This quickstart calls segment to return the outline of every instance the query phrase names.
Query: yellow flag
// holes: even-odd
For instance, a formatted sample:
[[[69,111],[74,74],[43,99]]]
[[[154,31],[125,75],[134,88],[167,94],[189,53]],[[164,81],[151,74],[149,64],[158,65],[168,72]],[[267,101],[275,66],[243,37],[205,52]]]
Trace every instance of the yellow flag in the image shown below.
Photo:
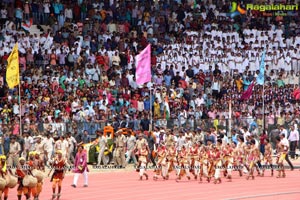
[[[6,73],[6,81],[8,85],[9,88],[11,89],[18,85],[19,83],[19,78],[20,80],[19,73],[19,62],[18,47],[18,43],[16,43],[10,55],[7,60],[8,61]]]

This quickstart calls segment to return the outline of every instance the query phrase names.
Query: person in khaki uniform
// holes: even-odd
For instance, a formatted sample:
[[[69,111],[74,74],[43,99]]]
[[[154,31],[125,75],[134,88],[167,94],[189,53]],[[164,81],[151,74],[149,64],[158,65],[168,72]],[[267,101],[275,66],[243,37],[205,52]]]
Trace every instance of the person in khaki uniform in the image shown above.
[[[148,143],[143,134],[139,134],[138,139],[136,142],[135,146],[134,150],[135,148],[135,151],[141,150],[144,144],[146,144],[146,145],[148,149]]]
[[[169,131],[166,132],[166,137],[165,141],[167,149],[169,149],[172,145],[173,143],[174,145],[174,136],[172,134],[171,135]]]
[[[116,141],[115,158],[115,165],[122,166],[120,167],[125,168],[126,164],[125,159],[126,140],[126,137],[121,133],[116,132]]]
[[[46,151],[45,144],[42,140],[42,136],[37,136],[36,138],[35,151],[39,153],[40,157],[44,162],[45,159],[45,153]]]
[[[8,162],[8,166],[15,167],[18,165],[19,159],[19,154],[21,150],[21,148],[20,144],[16,141],[16,137],[14,135],[11,139],[9,152],[8,159],[7,164]]]
[[[147,140],[146,140],[144,135],[141,132],[138,137],[138,141],[137,139],[134,149],[134,153],[135,151],[137,156],[138,156],[138,161],[139,159],[140,161],[139,154],[138,152],[140,152],[144,146],[145,146],[148,152],[150,152],[149,149]],[[137,169],[136,167],[137,171],[139,170],[142,163],[139,161],[138,164]]]

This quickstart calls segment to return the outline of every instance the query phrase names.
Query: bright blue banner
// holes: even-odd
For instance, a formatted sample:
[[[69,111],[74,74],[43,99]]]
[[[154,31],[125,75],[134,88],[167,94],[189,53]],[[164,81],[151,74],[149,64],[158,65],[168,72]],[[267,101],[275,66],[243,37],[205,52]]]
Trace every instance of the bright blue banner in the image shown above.
[[[259,71],[260,72],[256,79],[257,84],[262,85],[264,84],[264,80],[265,68],[265,55],[266,51],[265,48],[262,54],[260,66]]]

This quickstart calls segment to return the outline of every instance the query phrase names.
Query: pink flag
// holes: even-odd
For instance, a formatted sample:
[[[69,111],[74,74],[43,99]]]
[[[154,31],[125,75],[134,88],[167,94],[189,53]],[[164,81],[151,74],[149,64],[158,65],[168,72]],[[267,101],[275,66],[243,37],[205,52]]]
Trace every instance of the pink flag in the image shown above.
[[[142,85],[143,84],[151,81],[151,45],[149,44],[148,46],[135,57],[136,61],[136,82],[138,85]]]
[[[247,90],[243,92],[240,99],[241,101],[250,99],[250,97],[251,97],[254,85],[253,81],[249,86]]]

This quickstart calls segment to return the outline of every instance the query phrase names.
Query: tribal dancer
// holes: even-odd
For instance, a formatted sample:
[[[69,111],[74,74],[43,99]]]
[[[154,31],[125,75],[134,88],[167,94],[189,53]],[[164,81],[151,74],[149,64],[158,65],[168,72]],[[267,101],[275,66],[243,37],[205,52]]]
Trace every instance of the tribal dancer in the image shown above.
[[[286,176],[285,172],[284,165],[283,163],[286,157],[287,151],[288,153],[288,148],[284,143],[280,142],[280,137],[278,137],[280,136],[276,137],[277,145],[277,160],[276,162],[278,166],[278,176],[277,174],[276,178],[285,178]]]
[[[34,168],[35,170],[35,153],[34,151],[30,151],[28,157],[29,155],[29,159],[27,163],[29,167],[30,171],[31,172]],[[30,194],[34,197],[35,200],[37,199],[37,186],[34,187],[29,189]]]
[[[52,200],[53,200],[56,198],[59,200],[61,195],[62,183],[62,182],[64,178],[66,166],[67,166],[66,161],[63,157],[62,155],[62,151],[60,150],[59,149],[56,153],[57,155],[51,163],[51,166],[54,171],[53,173],[50,181],[53,182],[52,187],[52,192],[53,192],[52,196]],[[56,187],[58,187],[58,192],[56,195]],[[50,174],[52,170],[51,170],[48,175]]]
[[[273,174],[274,172],[272,158],[272,147],[270,143],[268,138],[266,139],[265,140],[265,145],[264,160],[264,167],[262,172],[262,176],[264,176],[265,168],[267,168],[269,165],[271,169],[271,176],[275,175]]]
[[[43,159],[40,158],[40,154],[39,152],[35,152],[35,158],[34,163],[36,170],[41,170],[39,171],[45,172],[45,168]],[[42,190],[43,182],[43,180],[38,180],[37,187],[37,199],[38,199],[40,194]]]
[[[248,164],[249,162],[248,169],[248,176],[246,177],[247,181],[251,176],[252,178],[253,180],[254,178],[254,167],[256,167],[257,163],[259,160],[260,152],[258,148],[256,147],[255,143],[256,143],[254,139],[253,138],[250,142],[250,149],[248,151]]]
[[[5,177],[8,173],[12,173],[11,172],[8,168],[7,170],[6,157],[5,155],[1,155],[0,158],[0,165],[1,171],[0,171],[2,178],[6,179],[5,178]],[[4,186],[6,187],[2,190],[0,190],[0,200],[2,200],[2,193],[3,195],[3,199],[5,200],[9,199],[8,198],[9,189],[8,186]]]
[[[155,180],[157,180],[160,175],[162,176],[164,180],[166,179],[167,167],[166,157],[167,153],[166,148],[163,143],[161,143],[156,151],[158,160],[157,159],[157,164],[156,173],[153,178]]]
[[[20,157],[22,158],[19,158],[19,165],[18,165],[16,170],[16,174],[18,177],[18,181],[19,185],[17,189],[17,194],[18,200],[21,200],[22,196],[22,193],[26,198],[26,200],[29,200],[30,198],[30,193],[31,193],[29,188],[24,186],[23,185],[23,180],[26,175],[31,174],[29,165],[26,162],[24,157]]]
[[[238,139],[239,142],[235,150],[235,156],[236,162],[235,162],[239,172],[240,177],[241,176],[243,176],[242,170],[246,171],[246,168],[248,168],[244,165],[246,160],[246,152],[245,150],[247,146],[244,142],[244,138],[243,136],[239,136]]]

